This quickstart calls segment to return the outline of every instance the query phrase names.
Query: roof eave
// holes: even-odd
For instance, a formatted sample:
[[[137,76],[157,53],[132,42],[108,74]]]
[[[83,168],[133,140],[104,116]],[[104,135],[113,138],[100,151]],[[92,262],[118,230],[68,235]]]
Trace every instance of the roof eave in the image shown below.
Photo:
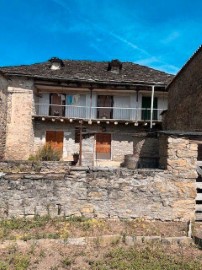
[[[62,78],[53,78],[42,76],[26,74],[15,73],[3,72],[1,73],[6,76],[27,77],[26,78],[50,81],[50,80],[55,81],[61,81],[63,82],[67,81],[72,82],[79,82],[93,84],[99,84],[118,85],[131,85],[150,86],[155,86],[166,87],[168,83],[164,82],[153,82],[135,81],[132,82],[128,81],[110,81],[92,80],[81,79],[67,78],[68,79]]]

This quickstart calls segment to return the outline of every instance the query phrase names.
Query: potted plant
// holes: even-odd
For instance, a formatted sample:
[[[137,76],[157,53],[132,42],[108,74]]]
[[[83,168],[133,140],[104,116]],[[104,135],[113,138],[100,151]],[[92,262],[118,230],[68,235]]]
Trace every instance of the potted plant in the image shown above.
[[[78,164],[77,163],[79,159],[79,153],[75,152],[74,154],[73,152],[73,160],[74,164]]]

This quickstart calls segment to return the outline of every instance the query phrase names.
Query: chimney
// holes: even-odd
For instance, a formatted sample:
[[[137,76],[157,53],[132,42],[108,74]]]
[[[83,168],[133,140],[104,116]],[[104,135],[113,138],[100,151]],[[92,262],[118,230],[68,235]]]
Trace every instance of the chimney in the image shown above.
[[[50,69],[53,70],[57,70],[61,69],[64,65],[64,62],[60,59],[56,57],[52,57],[49,61],[51,64]]]
[[[122,67],[122,63],[117,59],[115,59],[108,63],[108,69],[106,70],[110,71],[115,74],[119,74],[121,71]]]

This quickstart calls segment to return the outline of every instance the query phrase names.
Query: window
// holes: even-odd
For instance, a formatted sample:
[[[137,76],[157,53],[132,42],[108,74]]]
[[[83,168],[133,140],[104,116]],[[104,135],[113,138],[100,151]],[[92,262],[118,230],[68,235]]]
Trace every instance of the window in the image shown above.
[[[149,97],[143,96],[142,99],[142,120],[150,120],[151,114],[151,97]],[[153,104],[153,120],[157,120],[157,99],[155,96]]]

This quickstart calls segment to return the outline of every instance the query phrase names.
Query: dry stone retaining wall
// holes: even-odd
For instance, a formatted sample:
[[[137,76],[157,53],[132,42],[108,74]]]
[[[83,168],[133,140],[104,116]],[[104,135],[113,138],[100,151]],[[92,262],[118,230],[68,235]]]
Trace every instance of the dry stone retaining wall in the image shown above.
[[[169,171],[153,170],[129,170],[125,169],[117,170],[113,170],[97,168],[71,168],[63,172],[48,173],[43,172],[39,173],[35,172],[25,173],[21,172],[15,173],[1,173],[0,180],[0,190],[1,194],[0,203],[0,217],[25,216],[44,215],[50,214],[52,216],[62,215],[71,216],[71,215],[102,218],[134,218],[143,217],[147,219],[170,220],[180,220],[187,221],[194,218],[195,200],[195,179],[175,176]]]

